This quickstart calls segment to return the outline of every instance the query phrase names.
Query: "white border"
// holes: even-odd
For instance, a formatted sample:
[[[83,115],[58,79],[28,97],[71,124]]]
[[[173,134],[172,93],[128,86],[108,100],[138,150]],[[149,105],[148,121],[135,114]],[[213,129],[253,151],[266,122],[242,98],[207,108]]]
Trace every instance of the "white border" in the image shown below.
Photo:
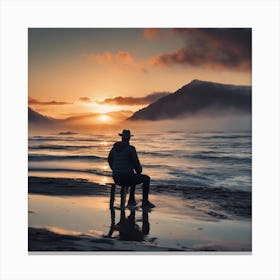
[[[273,1],[147,1],[14,1],[1,1],[1,160],[1,240],[0,279],[7,279],[216,279],[279,279],[279,247],[279,139],[279,1]],[[71,255],[28,255],[27,248],[27,110],[27,27],[126,27],[253,27],[253,255],[232,255],[170,255],[145,256]]]

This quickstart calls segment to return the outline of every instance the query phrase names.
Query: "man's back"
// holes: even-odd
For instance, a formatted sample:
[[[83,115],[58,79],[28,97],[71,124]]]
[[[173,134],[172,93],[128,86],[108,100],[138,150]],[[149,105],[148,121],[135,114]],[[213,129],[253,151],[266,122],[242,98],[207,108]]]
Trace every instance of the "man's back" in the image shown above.
[[[129,145],[129,144],[122,141],[123,142],[116,142],[111,150],[109,154],[108,161],[110,166],[113,171],[113,176],[116,175],[124,175],[134,173],[134,169],[137,173],[141,173],[142,169],[135,149],[134,146]]]

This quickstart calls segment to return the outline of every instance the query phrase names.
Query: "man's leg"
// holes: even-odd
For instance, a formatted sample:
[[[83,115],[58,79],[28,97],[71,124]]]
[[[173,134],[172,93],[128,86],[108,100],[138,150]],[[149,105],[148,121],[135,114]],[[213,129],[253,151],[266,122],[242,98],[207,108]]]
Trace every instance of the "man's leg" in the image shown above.
[[[142,185],[143,190],[142,193],[143,195],[142,206],[146,206],[150,208],[152,208],[156,206],[150,202],[149,203],[148,196],[149,198],[150,181],[150,177],[146,175],[142,174],[135,174],[135,178],[136,184],[144,183]]]
[[[135,198],[135,187],[137,186],[133,185],[131,186],[130,187],[130,193],[128,203],[128,205],[133,206],[135,206],[137,204]]]

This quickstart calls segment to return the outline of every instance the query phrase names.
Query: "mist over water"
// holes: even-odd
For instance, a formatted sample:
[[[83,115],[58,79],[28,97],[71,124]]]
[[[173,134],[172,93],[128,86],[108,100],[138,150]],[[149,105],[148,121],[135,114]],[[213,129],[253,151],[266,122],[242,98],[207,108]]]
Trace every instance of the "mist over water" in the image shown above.
[[[125,119],[113,124],[107,123],[97,123],[93,120],[91,124],[73,123],[57,123],[50,125],[39,125],[29,124],[29,136],[57,134],[69,131],[79,133],[92,135],[101,134],[116,134],[124,129],[129,129],[138,133],[147,133],[151,132],[166,133],[171,130],[187,132],[207,132],[212,131],[227,132],[251,131],[252,125],[252,118],[251,114],[232,112],[222,113],[218,111],[214,112],[205,111],[204,113],[201,111],[199,115],[189,116],[184,116],[179,118],[166,120],[148,121],[141,120],[137,121],[132,121]]]
[[[122,123],[124,127],[125,126],[131,128],[135,130],[139,130],[144,133],[156,131],[162,133],[166,133],[170,131],[170,130],[188,132],[204,132],[219,131],[217,132],[251,131],[252,123],[252,116],[249,114],[235,114],[225,114],[221,116],[220,114],[214,115],[216,114],[209,115],[209,114],[191,117],[183,117],[173,120],[149,121],[126,121]]]

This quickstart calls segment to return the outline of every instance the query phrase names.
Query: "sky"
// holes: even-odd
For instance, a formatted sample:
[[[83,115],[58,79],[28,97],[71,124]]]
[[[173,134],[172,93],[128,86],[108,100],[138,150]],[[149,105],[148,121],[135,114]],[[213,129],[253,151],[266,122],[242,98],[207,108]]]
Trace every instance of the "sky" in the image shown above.
[[[90,114],[95,114],[95,121],[101,123],[113,122],[119,119],[128,117],[134,112],[155,101],[166,94],[174,92],[194,79],[240,85],[251,85],[251,29],[229,28],[204,28],[200,29],[190,28],[171,29],[139,28],[40,28],[29,28],[28,33],[28,82],[29,106],[41,114],[59,119],[74,118]]]

